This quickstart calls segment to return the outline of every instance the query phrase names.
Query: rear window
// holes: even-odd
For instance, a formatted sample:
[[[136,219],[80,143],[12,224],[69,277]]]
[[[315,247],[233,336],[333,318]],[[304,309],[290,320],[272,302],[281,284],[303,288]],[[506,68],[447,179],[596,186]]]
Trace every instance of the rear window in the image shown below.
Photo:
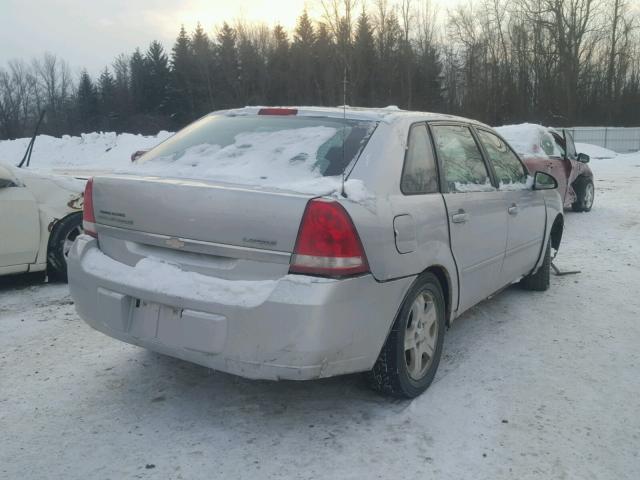
[[[357,158],[376,126],[375,122],[334,118],[266,116],[237,116],[213,115],[203,118],[182,130],[141,157],[134,168],[140,169],[147,173],[196,179],[204,178],[235,183],[295,188],[296,183],[326,177],[342,175],[349,164]]]

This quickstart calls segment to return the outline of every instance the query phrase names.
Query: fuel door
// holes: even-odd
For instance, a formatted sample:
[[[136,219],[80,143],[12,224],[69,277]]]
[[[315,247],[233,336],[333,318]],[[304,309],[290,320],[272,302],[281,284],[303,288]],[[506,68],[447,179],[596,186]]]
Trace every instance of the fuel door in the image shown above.
[[[399,253],[404,254],[412,252],[417,249],[417,240],[415,223],[412,216],[407,214],[395,216],[393,221],[394,233],[396,248]]]

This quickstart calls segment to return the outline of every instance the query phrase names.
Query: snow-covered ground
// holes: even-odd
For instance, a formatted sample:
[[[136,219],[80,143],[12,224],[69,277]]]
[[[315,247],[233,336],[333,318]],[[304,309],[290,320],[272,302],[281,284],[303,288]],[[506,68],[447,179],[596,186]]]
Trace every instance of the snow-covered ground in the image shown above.
[[[591,158],[596,159],[615,158],[618,154],[613,151],[600,146],[583,143],[575,143],[577,153],[584,153],[590,156]]]
[[[92,330],[77,317],[65,284],[18,284],[15,278],[0,279],[0,478],[56,479],[119,478],[191,479],[196,478],[313,478],[320,479],[419,478],[468,479],[640,479],[640,241],[640,154],[591,161],[596,179],[596,203],[591,213],[567,213],[564,241],[556,263],[563,269],[581,269],[582,274],[552,278],[552,290],[535,294],[513,287],[476,307],[458,319],[446,335],[443,360],[434,384],[414,402],[387,399],[368,390],[359,375],[303,383],[248,381],[121,343]]]

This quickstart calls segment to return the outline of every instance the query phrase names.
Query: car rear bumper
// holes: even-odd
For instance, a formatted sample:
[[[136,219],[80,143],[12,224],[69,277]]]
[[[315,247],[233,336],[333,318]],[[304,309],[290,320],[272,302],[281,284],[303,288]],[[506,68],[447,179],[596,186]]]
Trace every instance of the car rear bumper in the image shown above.
[[[80,236],[75,243],[68,259],[69,286],[78,314],[93,328],[122,341],[219,370],[249,378],[303,380],[369,370],[375,362],[405,293],[413,281],[412,277],[381,283],[369,275],[339,280],[289,275],[273,282],[273,287],[259,304],[243,302],[237,305],[211,302],[187,295],[181,290],[159,292],[131,281],[129,266],[120,263],[121,271],[106,273],[90,266],[86,260],[89,252],[99,252],[97,240],[87,236]]]

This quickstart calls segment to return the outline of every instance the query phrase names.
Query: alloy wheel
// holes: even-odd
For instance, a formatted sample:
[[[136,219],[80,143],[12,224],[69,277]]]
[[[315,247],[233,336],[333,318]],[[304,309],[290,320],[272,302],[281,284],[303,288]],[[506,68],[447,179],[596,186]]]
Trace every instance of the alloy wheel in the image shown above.
[[[432,293],[424,291],[417,295],[413,303],[407,318],[404,341],[405,360],[409,376],[416,381],[422,379],[428,370],[434,358],[438,335],[438,320],[436,304]]]

